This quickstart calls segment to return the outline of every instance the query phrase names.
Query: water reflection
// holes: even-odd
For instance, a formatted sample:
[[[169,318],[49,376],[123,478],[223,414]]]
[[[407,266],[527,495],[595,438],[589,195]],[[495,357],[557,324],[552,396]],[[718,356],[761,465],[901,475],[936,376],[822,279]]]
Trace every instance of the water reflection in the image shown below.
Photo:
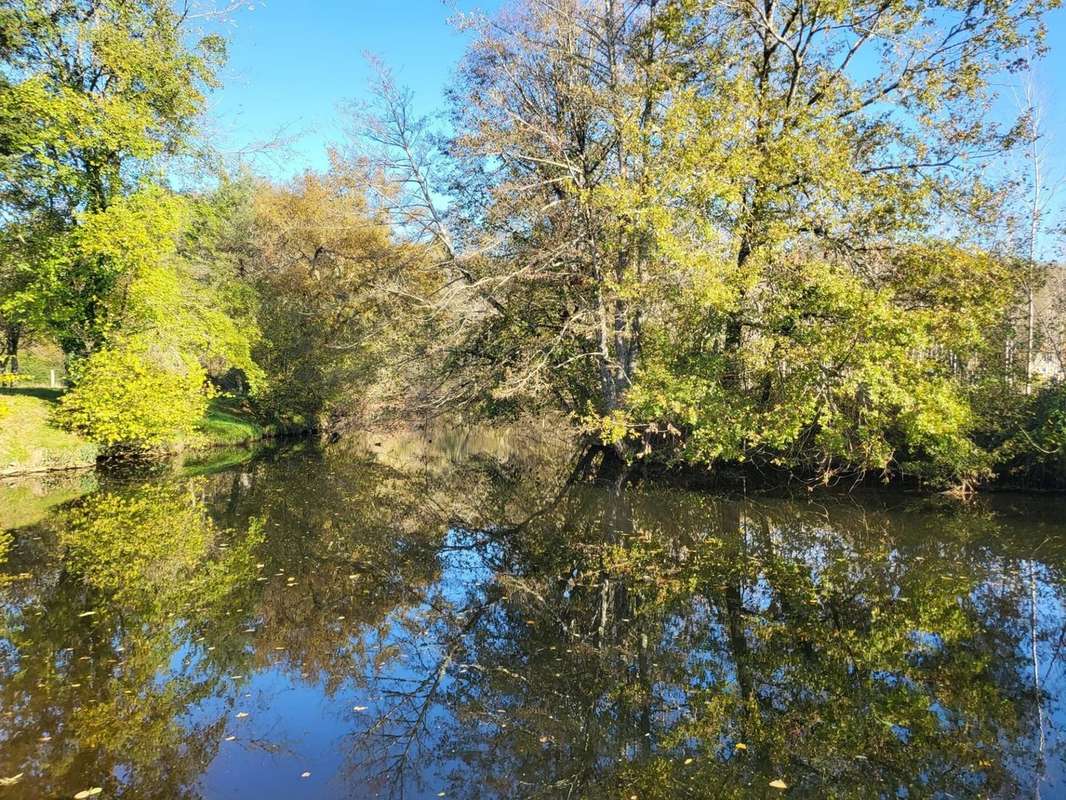
[[[107,482],[13,530],[0,576],[4,616],[0,636],[0,777],[10,798],[68,797],[99,786],[103,798],[307,797],[626,798],[1055,796],[1063,787],[1060,746],[1065,508],[1052,500],[1000,501],[970,508],[896,499],[736,500],[676,491],[567,486],[574,460],[562,449],[469,435],[390,438],[273,455],[213,471],[192,469],[142,482]]]

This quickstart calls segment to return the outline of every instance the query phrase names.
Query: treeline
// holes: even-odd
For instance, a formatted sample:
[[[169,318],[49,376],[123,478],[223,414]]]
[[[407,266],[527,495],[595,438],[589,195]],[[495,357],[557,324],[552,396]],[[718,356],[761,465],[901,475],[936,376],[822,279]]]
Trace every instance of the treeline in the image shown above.
[[[74,380],[58,416],[111,447],[161,445],[202,417],[209,387],[243,395],[262,417],[284,426],[339,430],[373,417],[451,413],[503,416],[560,410],[620,460],[707,465],[750,464],[828,481],[864,474],[914,477],[940,485],[972,485],[995,478],[1062,485],[1066,480],[1066,391],[1033,365],[1060,343],[1060,309],[1034,302],[1049,274],[1036,239],[1048,227],[1045,206],[1021,201],[1031,186],[993,168],[1035,144],[1040,133],[1030,108],[1011,121],[988,113],[993,83],[1022,70],[1043,50],[1045,2],[981,4],[707,0],[526,1],[490,19],[464,19],[471,41],[441,119],[422,119],[384,68],[326,170],[282,185],[233,169],[209,189],[180,186],[176,163],[205,164],[195,124],[224,53],[216,36],[193,37],[188,19],[162,0],[19,2],[0,10],[2,197],[0,308],[11,353],[28,336],[47,336],[62,345]]]

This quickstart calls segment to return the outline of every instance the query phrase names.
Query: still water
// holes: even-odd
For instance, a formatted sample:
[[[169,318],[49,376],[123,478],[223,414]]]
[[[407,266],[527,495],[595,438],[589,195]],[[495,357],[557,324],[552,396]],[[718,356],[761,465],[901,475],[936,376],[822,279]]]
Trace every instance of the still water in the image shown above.
[[[169,469],[136,480],[79,475],[0,485],[0,606],[0,798],[11,798],[613,798],[993,798],[1066,796],[1062,741],[1066,629],[1066,504],[1051,498],[995,497],[969,506],[897,495],[742,499],[664,489],[567,486],[573,461],[564,449],[535,446],[518,436],[455,435],[432,442],[413,436],[275,452]]]

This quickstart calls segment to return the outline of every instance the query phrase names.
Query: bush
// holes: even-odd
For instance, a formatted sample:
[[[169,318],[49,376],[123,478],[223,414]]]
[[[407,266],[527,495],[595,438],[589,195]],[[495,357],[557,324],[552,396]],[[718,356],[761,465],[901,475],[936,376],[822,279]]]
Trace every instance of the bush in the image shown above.
[[[164,447],[191,433],[204,415],[209,398],[202,369],[196,363],[184,363],[181,370],[169,370],[156,365],[143,354],[129,348],[108,348],[95,352],[81,367],[76,386],[62,397],[56,415],[58,424],[84,435],[108,452],[145,450]]]
[[[1035,488],[1066,489],[1066,383],[1056,382],[1043,387],[1022,405],[1016,415],[1017,419],[1010,420],[1010,433],[995,450],[1001,476],[1009,482]]]

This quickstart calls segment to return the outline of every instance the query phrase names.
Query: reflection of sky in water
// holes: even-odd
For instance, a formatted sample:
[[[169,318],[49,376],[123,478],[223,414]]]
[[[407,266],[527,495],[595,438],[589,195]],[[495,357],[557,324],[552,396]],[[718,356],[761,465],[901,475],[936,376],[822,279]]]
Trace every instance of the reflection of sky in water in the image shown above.
[[[87,498],[60,505],[35,521],[20,517],[3,590],[4,627],[0,632],[0,777],[24,776],[0,791],[7,798],[68,797],[90,786],[105,786],[104,797],[266,798],[435,797],[675,797],[764,796],[772,779],[786,777],[795,796],[899,794],[1033,794],[1038,746],[1031,632],[1036,626],[1046,740],[1041,795],[1052,798],[1065,789],[1061,748],[1066,634],[1063,593],[1066,517],[1058,500],[996,498],[977,510],[939,509],[899,497],[792,502],[765,498],[745,505],[678,491],[637,490],[621,497],[588,486],[560,492],[566,461],[547,468],[512,442],[451,432],[431,446],[417,439],[370,440],[361,451],[281,455],[199,477],[166,476],[147,483],[87,485]]]

